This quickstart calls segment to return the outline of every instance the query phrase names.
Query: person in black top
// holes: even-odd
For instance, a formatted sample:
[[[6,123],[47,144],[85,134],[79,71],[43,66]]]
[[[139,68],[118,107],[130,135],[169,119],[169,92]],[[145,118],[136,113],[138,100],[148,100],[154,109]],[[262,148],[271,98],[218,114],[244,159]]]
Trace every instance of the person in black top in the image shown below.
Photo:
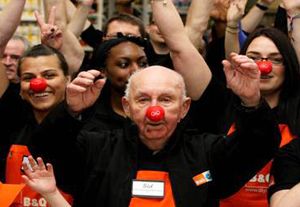
[[[172,206],[217,206],[220,198],[227,197],[237,190],[274,155],[278,148],[280,137],[276,122],[267,104],[261,101],[259,90],[259,74],[256,64],[249,58],[238,69],[231,66],[246,57],[237,56],[224,63],[228,77],[239,70],[248,70],[249,76],[239,72],[229,82],[229,87],[238,94],[244,106],[237,102],[236,106],[238,111],[237,126],[237,131],[226,138],[222,135],[202,134],[187,130],[184,126],[184,118],[189,108],[191,99],[186,96],[183,78],[176,72],[160,66],[153,66],[137,72],[132,75],[122,102],[126,114],[133,122],[128,122],[123,130],[100,130],[96,131],[82,130],[77,138],[63,140],[57,145],[57,138],[53,137],[53,129],[49,135],[45,134],[44,150],[56,146],[56,155],[67,162],[66,156],[61,156],[66,149],[79,149],[72,157],[78,164],[72,168],[80,187],[75,197],[74,206],[129,206],[144,205],[159,206],[163,205]],[[72,81],[67,90],[67,101],[69,110],[77,114],[91,105],[102,90],[103,80],[87,83],[98,75],[97,71],[89,71],[89,74],[83,74]],[[43,191],[46,198],[62,199],[53,195],[57,194],[56,188],[51,186],[50,191]],[[161,117],[153,118],[151,114],[163,113]],[[138,191],[138,182],[142,182],[142,190]],[[145,189],[147,185],[153,186],[153,191]],[[158,180],[165,187],[160,187],[155,184]],[[34,188],[34,179],[31,184],[27,178],[27,183]],[[161,111],[151,111],[153,107],[159,108]],[[251,153],[254,146],[256,150],[255,156]],[[260,146],[255,145],[256,141],[260,141]],[[35,178],[28,174],[30,179]],[[62,118],[59,122],[64,123]]]
[[[52,109],[64,100],[66,86],[70,79],[68,72],[68,66],[63,56],[60,52],[53,48],[43,45],[34,46],[22,56],[19,62],[18,73],[20,80],[20,94],[15,93],[11,85],[7,85],[3,95],[0,98],[0,110],[2,123],[1,128],[2,137],[6,144],[1,144],[1,151],[0,158],[1,166],[0,170],[6,183],[19,183],[21,178],[21,163],[13,162],[15,157],[24,153],[24,156],[34,152],[35,146],[32,141],[32,136],[41,125]],[[26,148],[28,152],[20,151],[14,151],[14,146],[20,146],[17,148]],[[26,194],[23,191],[22,196],[29,198]],[[23,197],[20,202],[24,202]],[[10,148],[12,151],[9,153]]]

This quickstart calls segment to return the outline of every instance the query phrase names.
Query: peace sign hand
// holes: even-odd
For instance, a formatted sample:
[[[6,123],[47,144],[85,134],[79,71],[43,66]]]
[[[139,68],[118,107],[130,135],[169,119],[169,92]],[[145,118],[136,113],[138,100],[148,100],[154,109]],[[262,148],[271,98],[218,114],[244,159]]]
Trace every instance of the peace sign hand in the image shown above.
[[[60,28],[56,25],[55,24],[55,19],[56,7],[53,6],[49,14],[48,23],[45,22],[43,18],[38,11],[35,11],[34,14],[40,28],[41,34],[41,40],[42,44],[44,44],[57,49],[60,49],[62,45],[62,32]]]

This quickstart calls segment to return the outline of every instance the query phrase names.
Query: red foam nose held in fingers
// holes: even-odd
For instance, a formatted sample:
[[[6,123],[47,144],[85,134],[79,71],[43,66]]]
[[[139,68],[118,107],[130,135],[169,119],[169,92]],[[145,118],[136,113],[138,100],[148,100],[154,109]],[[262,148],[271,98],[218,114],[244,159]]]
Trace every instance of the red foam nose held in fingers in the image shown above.
[[[147,109],[146,113],[146,117],[152,121],[155,122],[161,121],[164,117],[164,109],[162,107],[158,106],[151,106]]]
[[[42,92],[46,89],[47,85],[46,80],[42,78],[35,78],[31,80],[30,83],[30,89],[35,92],[37,93],[38,92]]]
[[[261,71],[261,75],[268,75],[272,70],[272,62],[268,61],[257,61],[256,64],[257,64],[260,71]]]

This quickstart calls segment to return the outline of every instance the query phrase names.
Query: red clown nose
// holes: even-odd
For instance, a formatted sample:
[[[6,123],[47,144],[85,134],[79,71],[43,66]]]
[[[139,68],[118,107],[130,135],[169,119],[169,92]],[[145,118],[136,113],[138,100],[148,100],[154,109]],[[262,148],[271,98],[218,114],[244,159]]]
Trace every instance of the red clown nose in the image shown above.
[[[46,81],[44,80],[46,79],[40,78],[33,78],[35,79],[31,79],[30,84],[30,88],[33,92],[38,93],[38,92],[42,92],[46,89],[47,85]]]
[[[151,106],[147,109],[146,113],[146,117],[152,121],[155,122],[161,121],[164,117],[164,109],[162,107],[158,106]]]
[[[268,61],[264,61],[266,60],[262,61],[257,61],[256,64],[257,64],[260,71],[261,71],[261,75],[268,75],[272,70],[272,62]]]

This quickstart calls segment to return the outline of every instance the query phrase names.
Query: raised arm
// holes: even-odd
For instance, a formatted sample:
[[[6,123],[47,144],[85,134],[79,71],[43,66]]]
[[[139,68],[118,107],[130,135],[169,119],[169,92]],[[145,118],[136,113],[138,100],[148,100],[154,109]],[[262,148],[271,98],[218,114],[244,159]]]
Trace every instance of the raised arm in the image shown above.
[[[295,0],[291,1],[287,0],[282,0],[283,5],[287,12],[288,16],[289,27],[290,31],[290,35],[291,41],[296,51],[299,62],[300,60],[300,0]]]
[[[82,32],[86,24],[88,15],[94,0],[84,0],[80,1],[72,17],[68,21],[68,29],[78,38]],[[68,10],[70,6],[67,2],[66,3],[66,9]]]
[[[71,75],[78,71],[84,57],[84,51],[80,43],[73,33],[69,31],[65,24],[56,25],[56,14],[60,12],[64,11],[64,5],[62,1],[56,5],[59,7],[52,7],[48,15],[48,22],[46,23],[37,11],[35,15],[41,31],[42,43],[55,48],[59,50],[65,57],[69,67],[69,74]]]
[[[35,191],[39,193],[46,199],[50,206],[61,207],[71,207],[71,206],[64,198],[56,186],[56,183],[52,165],[48,163],[45,165],[42,159],[43,158],[37,158],[36,162],[31,155],[27,158],[29,159],[29,163],[23,163],[23,169],[25,173],[22,177],[25,183],[31,188]]]
[[[241,21],[242,27],[244,31],[250,33],[254,31],[260,23],[264,15],[267,11],[269,7],[274,1],[275,0],[259,0],[256,5],[252,7],[249,11],[243,18]]]
[[[210,20],[210,13],[213,7],[213,1],[211,0],[203,0],[201,1],[197,0],[192,0],[190,6],[188,10],[186,19],[185,28],[186,31],[188,36],[193,44],[199,51],[203,51],[205,46],[203,40],[203,35],[207,29],[209,18]]]
[[[72,19],[76,11],[76,8],[74,4],[69,0],[65,0],[66,12],[67,22],[71,22]],[[87,20],[85,20],[85,24],[83,30],[87,29],[91,24],[91,22]],[[74,35],[76,31],[74,31],[71,29],[72,32],[74,32]],[[77,29],[76,27],[75,29]]]
[[[227,59],[232,52],[239,53],[240,49],[239,36],[239,22],[243,15],[247,1],[248,0],[232,0],[229,5],[229,8],[227,12],[227,23],[225,31],[225,56]]]
[[[206,88],[211,79],[211,73],[206,63],[203,58],[198,51],[193,45],[189,39],[186,33],[182,22],[177,10],[171,0],[155,0],[151,3],[152,7],[153,15],[157,25],[165,40],[167,45],[171,51],[171,55],[174,66],[174,69],[182,75],[186,83],[188,95],[194,100],[198,100]]]
[[[10,0],[2,12],[0,16],[0,56],[2,56],[4,50],[7,43],[14,33],[20,22],[21,17],[22,13],[26,0]]]

